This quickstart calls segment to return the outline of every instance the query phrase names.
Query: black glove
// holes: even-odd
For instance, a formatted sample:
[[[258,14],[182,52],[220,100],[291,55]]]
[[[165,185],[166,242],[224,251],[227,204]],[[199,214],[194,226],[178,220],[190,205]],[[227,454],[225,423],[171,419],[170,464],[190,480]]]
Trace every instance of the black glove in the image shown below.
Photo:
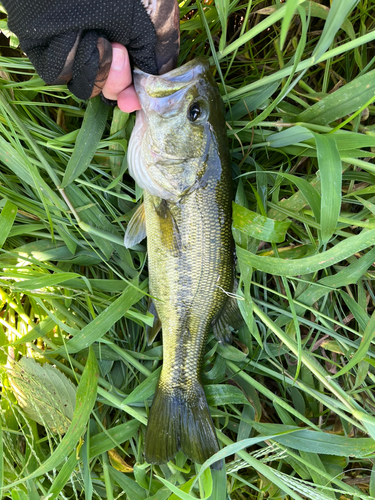
[[[131,59],[141,70],[154,74],[163,71],[162,67],[169,64],[168,70],[176,64],[179,46],[179,35],[176,14],[178,20],[178,8],[175,0],[1,0],[8,13],[8,27],[19,37],[21,49],[26,53],[41,77],[48,83],[67,83],[70,90],[79,98],[86,99],[100,92],[108,74],[112,57],[112,48],[110,42],[117,42],[127,47]]]

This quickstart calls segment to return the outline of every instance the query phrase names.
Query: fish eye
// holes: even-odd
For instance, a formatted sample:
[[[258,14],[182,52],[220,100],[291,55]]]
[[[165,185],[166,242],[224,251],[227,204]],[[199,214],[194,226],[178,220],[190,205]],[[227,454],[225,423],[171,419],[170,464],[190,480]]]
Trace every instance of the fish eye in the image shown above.
[[[201,121],[206,118],[207,113],[206,111],[199,102],[195,101],[189,106],[187,113],[187,118],[192,122]]]

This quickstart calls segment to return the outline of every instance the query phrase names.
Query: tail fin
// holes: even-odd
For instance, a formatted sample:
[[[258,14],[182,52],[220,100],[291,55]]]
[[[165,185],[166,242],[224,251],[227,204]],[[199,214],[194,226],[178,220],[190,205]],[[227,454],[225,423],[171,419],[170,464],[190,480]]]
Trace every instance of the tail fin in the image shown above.
[[[180,448],[189,458],[198,463],[202,463],[219,450],[216,434],[203,389],[198,380],[190,389],[173,389],[169,390],[159,385],[156,391],[150,414],[146,433],[145,448],[145,458],[148,463],[162,464],[172,460]],[[211,466],[215,469],[222,469],[222,462],[221,460]]]

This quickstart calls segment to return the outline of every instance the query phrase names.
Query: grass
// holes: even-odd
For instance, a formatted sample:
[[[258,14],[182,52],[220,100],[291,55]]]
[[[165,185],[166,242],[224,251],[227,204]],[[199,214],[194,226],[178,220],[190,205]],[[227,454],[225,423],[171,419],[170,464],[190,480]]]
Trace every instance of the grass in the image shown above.
[[[147,311],[147,262],[144,244],[129,252],[122,245],[124,230],[142,194],[127,173],[126,148],[135,118],[108,108],[98,99],[86,104],[74,98],[64,87],[45,87],[26,58],[5,48],[0,53],[0,346],[1,383],[0,498],[13,500],[66,499],[113,499],[148,500],[207,498],[214,500],[274,499],[375,499],[375,316],[374,312],[375,212],[375,0],[291,1],[210,1],[202,3],[181,2],[181,43],[180,64],[199,54],[209,56],[226,105],[235,194],[233,232],[237,247],[238,302],[245,321],[230,347],[222,347],[210,336],[204,366],[205,389],[226,463],[225,471],[211,471],[208,464],[193,464],[181,453],[166,466],[148,466],[143,457],[145,424],[160,369],[162,350],[160,338],[147,347],[145,327],[153,318]],[[17,40],[11,36],[10,41],[17,51]],[[6,30],[5,15],[0,28]]]

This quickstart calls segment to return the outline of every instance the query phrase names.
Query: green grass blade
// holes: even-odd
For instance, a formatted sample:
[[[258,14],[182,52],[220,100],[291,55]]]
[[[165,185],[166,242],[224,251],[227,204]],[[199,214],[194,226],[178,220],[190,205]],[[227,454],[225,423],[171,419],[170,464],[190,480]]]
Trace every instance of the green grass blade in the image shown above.
[[[90,437],[89,458],[91,459],[108,451],[113,448],[129,441],[136,433],[139,427],[139,422],[134,419],[107,430],[104,432],[94,435]]]
[[[375,230],[365,231],[356,236],[340,242],[333,248],[312,257],[307,257],[292,261],[278,259],[276,266],[274,257],[258,256],[250,252],[239,247],[236,250],[238,259],[243,261],[245,265],[251,266],[261,271],[282,276],[296,276],[313,272],[323,269],[339,262],[349,257],[355,253],[359,252],[373,245],[375,236]]]
[[[85,171],[89,165],[94,155],[97,148],[105,127],[108,114],[110,108],[98,97],[89,100],[82,126],[77,138],[73,154],[68,163],[60,188],[63,189],[71,183]]]
[[[75,450],[74,450],[64,464],[56,477],[53,482],[47,494],[48,500],[54,500],[58,498],[65,485],[71,476],[73,472],[77,465],[78,459],[77,455]]]
[[[375,336],[375,313],[373,313],[366,327],[364,332],[363,337],[357,351],[355,353],[348,363],[337,373],[332,377],[335,378],[341,376],[346,373],[350,370],[366,357],[369,348]]]
[[[375,451],[375,442],[370,438],[351,438],[343,436],[308,430],[298,430],[294,434],[276,435],[283,431],[297,429],[294,427],[277,424],[262,423],[254,422],[253,426],[264,435],[275,434],[273,440],[283,445],[297,450],[301,450],[314,453],[347,457],[355,457],[360,458],[372,455]]]
[[[348,15],[359,1],[360,0],[333,0],[323,31],[313,52],[313,56],[318,61],[331,45],[334,38],[337,32],[340,28]]]
[[[54,352],[57,354],[66,350],[70,353],[75,353],[89,346],[104,336],[116,322],[122,318],[130,307],[140,299],[143,295],[143,293],[129,284],[120,297],[119,297],[92,321],[81,330],[63,347]]]
[[[356,111],[372,97],[375,93],[375,69],[348,83],[333,93],[326,96],[318,102],[298,115],[296,120],[300,122],[305,122],[322,125],[328,125],[334,121]]]
[[[283,49],[288,32],[290,24],[299,4],[299,0],[287,0],[286,6],[285,13],[282,20],[280,36],[280,49],[282,50]]]
[[[3,246],[11,230],[17,214],[17,206],[9,201],[7,201],[4,206],[1,212],[0,217],[0,249]]]
[[[273,220],[251,211],[233,202],[233,228],[238,230],[246,234],[251,237],[264,241],[278,243],[285,241],[285,235],[290,225],[290,221],[284,221],[282,222]]]
[[[321,182],[321,242],[324,246],[330,239],[335,232],[341,207],[341,189],[342,183],[341,179],[342,165],[340,155],[333,137],[328,135],[324,135],[314,134],[317,150],[317,156]]]

